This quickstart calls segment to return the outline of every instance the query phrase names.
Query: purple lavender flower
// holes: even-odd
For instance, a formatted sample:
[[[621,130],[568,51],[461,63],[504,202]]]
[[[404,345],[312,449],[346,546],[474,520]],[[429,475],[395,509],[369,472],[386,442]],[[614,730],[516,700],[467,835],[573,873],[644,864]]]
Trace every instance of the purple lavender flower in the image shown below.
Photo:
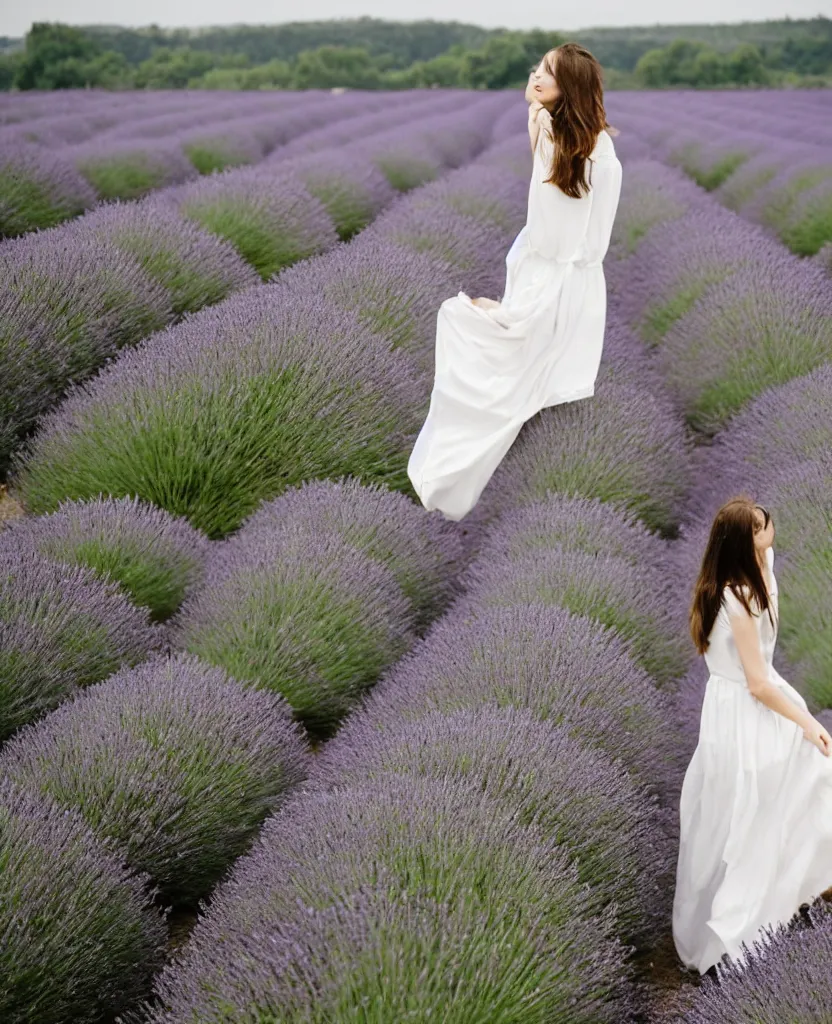
[[[736,492],[744,490],[761,493],[778,472],[819,456],[832,448],[832,362],[826,362],[805,375],[764,391],[731,420],[708,447],[697,451],[695,482],[689,500],[689,516],[698,520],[713,516],[718,508]]]
[[[264,528],[225,543],[211,562],[206,582],[199,592],[186,601],[172,628],[174,644],[222,667],[242,682],[283,693],[299,719],[316,733],[327,735],[383,670],[403,654],[412,642],[413,609],[391,570],[358,551],[335,533],[312,534],[301,528],[274,533]]]
[[[370,228],[348,246],[340,246],[320,257],[303,261],[281,272],[275,281],[286,294],[312,301],[322,298],[336,306],[354,312],[366,326],[387,343],[391,349],[402,349],[415,360],[431,380],[433,375],[437,309],[442,302],[459,291],[465,282],[465,273],[427,253],[419,253],[381,238]]]
[[[360,155],[335,149],[321,151],[309,156],[286,160],[279,165],[280,174],[287,173],[300,179],[311,194],[322,203],[332,218],[340,238],[346,241],[363,229],[395,198],[396,192],[378,168],[368,159]]]
[[[638,329],[646,341],[654,345],[660,343],[672,325],[687,313],[698,299],[705,295],[709,286],[721,282],[742,266],[752,267],[760,259],[776,260],[783,250],[760,229],[743,221],[738,216],[710,203],[706,206],[697,205],[681,217],[654,226],[639,243],[637,250],[626,259],[611,263],[609,283],[620,315],[628,324]]]
[[[179,316],[218,302],[233,292],[256,284],[259,278],[229,242],[220,239],[188,220],[163,198],[150,197],[143,202],[105,205],[85,216],[74,226],[79,240],[87,233],[111,245],[137,261],[151,278],[167,290],[173,310]]]
[[[36,146],[11,141],[2,145],[3,154],[0,158],[0,238],[19,235],[36,228],[47,228],[76,215],[95,203],[95,193],[67,159]]]
[[[471,294],[498,297],[503,294],[505,283],[504,255],[511,243],[510,233],[493,224],[455,212],[438,200],[416,208],[412,203],[395,205],[374,223],[372,231],[379,237],[420,253],[424,253],[448,263],[463,275],[464,288]],[[501,254],[501,259],[495,259],[495,254]]]
[[[761,252],[752,264],[739,269],[724,282],[711,286],[701,300],[668,330],[658,357],[669,383],[679,397],[691,426],[705,433],[715,433],[731,415],[766,388],[799,376],[828,361],[832,350],[832,298],[826,273],[812,264],[787,255],[771,258]]]
[[[312,541],[328,533],[340,537],[349,545],[390,569],[416,613],[416,628],[422,629],[442,612],[455,592],[455,578],[461,554],[459,532],[439,517],[430,516],[402,494],[375,484],[365,485],[354,479],[337,480],[310,481],[261,506],[228,542],[225,549],[235,552],[255,546],[280,543],[302,530]]]
[[[657,803],[610,757],[571,738],[566,729],[539,721],[528,709],[485,707],[447,713],[434,711],[417,722],[402,721],[380,733],[370,716],[359,716],[347,735],[335,737],[320,753],[305,789],[314,792],[372,783],[381,786],[390,773],[463,782],[492,797],[526,824],[534,821],[546,837],[554,837],[576,862],[580,880],[598,889],[603,899],[615,905],[618,928],[626,940],[643,944],[655,940],[664,927],[670,911],[667,895],[671,890],[676,855],[668,843]]]
[[[18,463],[17,491],[31,513],[52,510],[68,495],[79,498],[132,495],[186,518],[213,539],[226,535],[264,501],[307,479],[348,475],[402,489],[406,486],[406,454],[423,416],[424,383],[405,355],[391,352],[350,314],[323,301],[289,299],[278,287],[253,289],[196,315],[128,352],[86,387],[77,389],[43,425]]]
[[[746,964],[722,966],[718,982],[706,978],[698,989],[684,990],[678,1002],[662,1020],[676,1024],[723,1024],[727,1021],[752,1021],[756,1024],[782,1024],[787,1021],[797,1024],[822,1024],[828,1018],[829,1004],[828,992],[829,965],[832,954],[832,910],[819,903],[810,909],[808,923],[790,923],[769,931],[748,950]]]
[[[622,186],[621,204],[617,213],[611,241],[610,256],[624,256],[635,251],[640,241],[654,225],[673,220],[685,213],[693,206],[702,202],[701,193],[677,171],[653,160],[629,162]]]
[[[0,247],[0,372],[4,384],[0,392],[0,471],[6,467],[13,446],[29,431],[38,417],[55,404],[72,382],[87,378],[123,346],[133,344],[144,335],[165,325],[173,315],[165,291],[148,277],[135,261],[107,244],[91,239],[79,239],[69,224],[46,232],[4,242]]]
[[[494,557],[520,558],[528,554],[560,548],[582,552],[594,556],[613,556],[649,570],[657,579],[667,578],[674,564],[672,546],[668,541],[653,533],[624,505],[592,498],[574,497],[551,493],[546,498],[505,513],[485,535],[478,552],[479,559],[486,564]]]
[[[132,140],[102,142],[94,138],[83,145],[67,150],[66,154],[102,199],[135,199],[155,189],[178,184],[195,177],[197,172],[176,143],[166,140],[137,142]]]
[[[246,689],[219,670],[200,663],[196,658],[183,655],[155,660],[120,672],[20,732],[4,747],[0,762],[1,775],[82,815],[96,834],[117,841],[132,868],[148,873],[167,898],[178,904],[193,904],[208,893],[230,863],[245,850],[263,819],[306,774],[306,749],[287,704],[278,695]]]
[[[164,642],[160,628],[150,624],[146,611],[137,609],[115,584],[99,580],[89,568],[52,563],[34,553],[14,550],[3,534],[0,576],[0,740],[5,738],[21,725],[33,720],[80,688],[103,679],[123,664],[134,665],[162,649]]]
[[[658,582],[650,568],[609,553],[592,553],[560,547],[534,549],[515,555],[492,549],[468,568],[463,582],[468,588],[464,604],[475,614],[478,607],[539,602],[563,606],[578,615],[587,616],[616,631],[631,644],[635,657],[660,684],[667,684],[685,672],[689,659],[689,651],[684,632],[684,620],[673,598],[673,588],[668,581]]]
[[[455,783],[390,777],[382,784],[296,798],[269,820],[250,855],[238,862],[229,882],[220,887],[179,962],[162,973],[156,988],[163,1009],[150,1016],[154,1024],[199,1021],[241,1021],[274,1005],[268,979],[286,979],[285,971],[324,970],[330,946],[317,945],[312,963],[285,930],[297,924],[302,933],[310,917],[352,902],[352,894],[370,889],[387,899],[426,900],[448,909],[446,914],[417,928],[416,948],[401,919],[392,926],[368,905],[367,929],[383,928],[391,944],[384,949],[384,965],[364,962],[353,976],[346,934],[332,945],[334,958],[350,965],[350,988],[340,983],[340,1008],[350,1017],[371,999],[375,1021],[400,1019],[387,1008],[443,1006],[443,1020],[469,1021],[471,1006],[487,1005],[493,1014],[497,992],[507,1008],[530,1005],[536,1017],[561,1024],[609,1024],[627,1019],[634,1005],[622,948],[610,936],[612,914],[600,909],[592,891],[581,887],[563,851],[532,826],[523,827],[486,795]],[[432,970],[435,957],[444,962],[459,948],[467,932],[481,956],[452,968],[455,996]],[[487,913],[491,942],[487,946],[480,921]],[[442,996],[451,997],[452,1017],[446,1016]],[[325,992],[330,999],[335,979],[329,971]],[[433,928],[433,942],[428,946],[424,926]]]
[[[166,931],[163,919],[151,905],[143,880],[124,868],[118,851],[105,848],[78,816],[60,810],[47,799],[39,799],[3,778],[0,782],[0,956],[3,983],[0,989],[0,1013],[7,1024],[61,1024],[66,1021],[94,1024],[126,1008],[148,993],[152,976],[163,962]]]
[[[313,197],[301,182],[290,176],[275,177],[254,167],[248,171],[237,170],[219,174],[184,187],[174,196],[185,216],[195,221],[213,233],[229,240],[265,281],[282,267],[316,253],[323,252],[337,244],[338,238],[332,219],[321,202]]]
[[[404,721],[416,722],[434,710],[445,712],[494,704],[528,709],[536,718],[561,726],[585,745],[601,749],[625,766],[635,778],[652,789],[663,789],[667,776],[678,777],[678,767],[670,701],[633,659],[626,643],[612,632],[559,606],[519,605],[468,610],[460,605],[436,622],[423,640],[388,672],[365,701],[362,712],[346,721],[337,740],[348,744],[350,732],[366,717],[382,732]]]
[[[175,518],[162,510],[128,497],[119,500],[101,498],[87,503],[65,502],[53,513],[40,517],[27,517],[11,523],[0,539],[0,550],[34,551],[51,561],[87,566],[99,576],[117,581],[135,604],[148,607],[154,620],[163,621],[177,610],[187,592],[201,581],[210,547],[207,539],[184,520]]]
[[[205,175],[231,167],[257,163],[265,156],[265,148],[255,132],[243,122],[234,122],[219,126],[200,126],[187,131],[179,140],[184,153],[199,173]]]

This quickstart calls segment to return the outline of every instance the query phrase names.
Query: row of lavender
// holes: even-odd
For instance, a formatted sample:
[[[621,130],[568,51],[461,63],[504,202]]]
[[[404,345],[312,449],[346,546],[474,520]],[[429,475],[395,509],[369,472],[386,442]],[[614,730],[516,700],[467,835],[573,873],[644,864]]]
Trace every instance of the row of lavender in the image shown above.
[[[388,114],[354,119],[351,128],[363,127],[357,138],[344,126],[340,134],[312,131],[303,139],[304,150],[295,149],[256,168],[232,170],[192,184],[166,189],[135,204],[106,206],[68,224],[0,244],[0,375],[5,383],[0,399],[0,474],[7,469],[10,457],[38,419],[57,402],[70,383],[85,380],[121,350],[169,323],[268,278],[292,262],[330,249],[365,226],[398,195],[472,158],[488,141],[494,117],[506,109],[505,96],[475,99],[467,109],[447,112],[441,102],[405,128]],[[327,141],[331,148],[315,150]]]
[[[281,795],[305,773],[304,743],[291,718],[303,720],[312,734],[325,734],[385,665],[400,655],[448,599],[459,540],[404,497],[379,486],[349,482],[309,486],[263,507],[230,542],[214,547],[190,525],[133,501],[64,505],[55,515],[24,521],[3,535],[1,679],[4,736],[83,687],[90,689],[10,740],[3,753],[2,849],[11,860],[5,906],[21,908],[2,922],[5,1020],[29,1020],[36,1005],[41,1020],[97,1020],[137,998],[163,954],[163,919],[149,902],[146,871],[157,888],[156,900],[180,906],[205,895]],[[248,293],[263,317],[252,385],[257,388],[268,373],[286,403],[271,440],[299,480],[303,467],[303,416],[321,426],[305,438],[310,451],[322,442],[353,477],[382,475],[371,433],[384,431],[370,410],[350,424],[363,392],[392,409],[398,399],[423,404],[425,379],[397,345],[430,352],[428,316],[416,305],[427,289],[445,295],[462,286],[491,288],[494,278],[483,253],[502,250],[523,214],[523,189],[493,188],[494,174],[482,165],[411,197],[368,234],[328,258],[329,297],[319,296],[314,260],[284,282]],[[230,364],[248,324],[244,302],[231,301],[210,312],[225,336],[214,335],[208,356],[227,345]],[[146,359],[171,368],[172,331],[144,348]],[[243,419],[225,435],[228,446],[245,445],[257,420]],[[234,624],[226,616],[235,591],[246,594]],[[190,420],[195,441],[213,434],[212,424]],[[90,389],[129,369],[123,356]],[[208,665],[230,663],[248,688]],[[178,462],[182,482],[208,467]],[[170,643],[203,656],[166,657]],[[82,814],[55,815],[48,800]],[[272,496],[291,481],[271,476]],[[404,428],[397,425],[400,461],[404,459]],[[170,626],[152,624],[181,608]],[[213,397],[234,402],[233,386]],[[205,629],[206,616],[215,620],[215,637]],[[63,896],[68,891],[80,894],[68,907]]]
[[[832,706],[832,646],[832,549],[830,543],[832,516],[832,302],[826,277],[818,268],[789,253],[762,230],[725,209],[674,170],[651,161],[630,161],[619,227],[618,259],[610,263],[609,280],[622,315],[653,351],[654,361],[682,414],[699,433],[713,438],[698,447],[694,461],[693,487],[683,515],[681,538],[674,547],[674,572],[690,592],[715,510],[731,495],[745,491],[765,503],[775,519],[781,616],[780,637],[785,656],[781,669],[800,688],[815,711]],[[720,985],[706,983],[702,990],[686,989],[662,1021],[707,1024],[748,1018],[766,1024],[788,1019],[796,1024],[819,1024],[827,1019],[832,945],[832,912],[814,907],[810,929],[779,929],[771,945],[759,948],[749,971],[727,971]],[[676,706],[687,756],[695,746],[706,671],[701,664],[680,685]]]
[[[784,584],[781,644],[800,687],[821,707],[832,707],[830,631],[832,580],[829,573],[830,453],[832,438],[828,417],[832,336],[832,291],[823,269],[790,253],[759,228],[723,208],[674,170],[648,160],[630,164],[630,199],[621,215],[621,229],[632,250],[611,270],[611,285],[619,294],[622,314],[654,350],[655,360],[688,422],[700,433],[714,437],[701,451],[697,483],[689,510],[691,527],[685,578],[692,584],[697,553],[703,542],[702,530],[721,502],[738,488],[751,488],[779,514],[778,551]]]
[[[51,118],[0,129],[0,236],[15,236],[35,228],[47,228],[106,200],[135,199],[151,191],[185,182],[230,167],[257,164],[272,154],[278,160],[362,138],[399,123],[459,108],[459,95],[444,92],[335,94],[313,91],[296,96],[222,95],[219,100],[210,94],[182,109],[165,94],[151,103],[136,101],[113,112],[108,119],[82,114]]]
[[[712,191],[724,205],[768,229],[797,254],[815,256],[827,270],[832,269],[832,114],[832,100],[827,89],[812,93],[769,93],[737,94],[685,92],[616,96],[610,105],[617,127],[643,141],[644,153],[680,166],[702,186]]]

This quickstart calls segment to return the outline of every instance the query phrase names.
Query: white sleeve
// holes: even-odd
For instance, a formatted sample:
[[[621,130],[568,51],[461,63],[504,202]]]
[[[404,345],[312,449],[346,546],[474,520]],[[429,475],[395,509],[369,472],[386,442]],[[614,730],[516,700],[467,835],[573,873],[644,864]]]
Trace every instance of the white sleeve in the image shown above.
[[[616,156],[605,154],[596,161],[592,168],[592,207],[587,230],[585,257],[586,261],[602,261],[607,253],[619,202],[622,183],[622,165]]]
[[[738,616],[748,618],[749,615],[738,598],[729,587],[726,586],[723,592],[723,599],[729,618],[733,616]],[[751,592],[748,587],[741,587],[742,591],[748,600],[752,611],[752,615],[756,614],[754,611],[754,606],[752,602]]]

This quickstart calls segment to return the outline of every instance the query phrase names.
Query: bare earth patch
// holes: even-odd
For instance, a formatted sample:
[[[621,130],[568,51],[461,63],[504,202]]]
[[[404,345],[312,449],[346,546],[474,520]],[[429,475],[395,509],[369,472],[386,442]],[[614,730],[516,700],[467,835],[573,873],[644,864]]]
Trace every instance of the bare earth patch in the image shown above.
[[[24,515],[23,506],[8,494],[7,486],[0,484],[0,530],[4,527],[7,522],[20,517]]]

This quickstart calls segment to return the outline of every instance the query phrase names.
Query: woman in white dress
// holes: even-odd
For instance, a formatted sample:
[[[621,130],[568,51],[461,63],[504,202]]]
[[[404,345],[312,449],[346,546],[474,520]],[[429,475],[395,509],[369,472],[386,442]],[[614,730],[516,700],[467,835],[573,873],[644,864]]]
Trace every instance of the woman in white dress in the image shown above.
[[[447,519],[460,520],[469,512],[526,420],[545,407],[592,396],[602,352],[606,314],[606,287],[602,262],[607,250],[620,195],[622,173],[605,116],[600,65],[585,49],[572,43],[548,52],[530,76],[526,92],[533,163],[526,223],[508,251],[505,293],[501,301],[470,297],[463,292],[441,304],[437,319],[434,383],[428,415],[408,461],[408,476],[425,508],[441,511]]]
[[[680,802],[680,843],[673,913],[673,934],[677,952],[685,965],[705,974],[725,957],[744,964],[744,946],[766,937],[762,929],[789,922],[803,903],[810,902],[832,884],[832,742],[827,731],[809,712],[803,697],[772,667],[778,620],[778,590],[773,571],[774,526],[767,510],[742,496],[726,503],[715,518],[703,558],[690,615],[691,633],[710,671],[703,704],[698,745],[685,775]]]

